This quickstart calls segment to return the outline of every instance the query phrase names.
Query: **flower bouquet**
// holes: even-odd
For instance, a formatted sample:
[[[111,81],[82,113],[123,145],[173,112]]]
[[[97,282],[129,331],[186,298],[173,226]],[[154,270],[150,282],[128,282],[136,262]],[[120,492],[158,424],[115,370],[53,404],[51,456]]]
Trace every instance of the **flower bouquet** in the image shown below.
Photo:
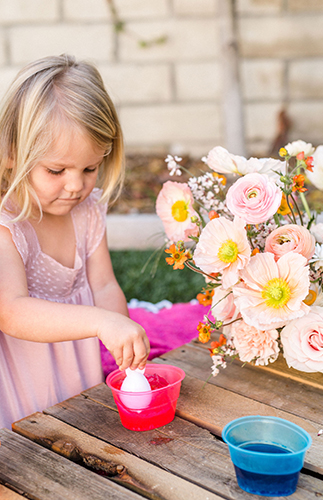
[[[306,197],[305,180],[310,181],[317,189],[323,189],[323,145],[314,149],[312,145],[300,140],[288,144],[279,151],[280,160],[269,158],[246,158],[231,154],[221,146],[215,147],[202,160],[205,166],[200,176],[190,176],[187,182],[166,181],[157,197],[156,211],[163,223],[167,238],[166,261],[176,269],[189,268],[205,276],[205,286],[198,296],[199,301],[210,308],[197,328],[200,342],[210,342],[211,333],[220,329],[222,333],[217,342],[211,342],[209,349],[213,361],[212,374],[217,375],[220,367],[225,368],[228,358],[237,357],[243,362],[265,365],[276,360],[281,351],[289,367],[305,372],[323,372],[323,224],[317,220],[317,213],[310,210]],[[180,175],[185,171],[181,158],[168,155],[166,161],[171,176]]]

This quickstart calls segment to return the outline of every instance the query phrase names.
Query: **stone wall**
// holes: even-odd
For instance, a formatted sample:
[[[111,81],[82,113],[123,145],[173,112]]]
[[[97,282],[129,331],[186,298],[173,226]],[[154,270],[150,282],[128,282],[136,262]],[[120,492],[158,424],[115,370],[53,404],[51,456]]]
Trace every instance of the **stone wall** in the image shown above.
[[[0,0],[0,96],[4,93],[19,68],[31,60],[47,55],[68,52],[80,58],[92,60],[99,68],[118,108],[125,135],[127,152],[163,153],[170,151],[201,156],[218,143],[226,147],[223,99],[229,80],[223,81],[225,59],[220,35],[223,3],[230,0],[114,0],[115,7],[125,30],[116,33],[108,0]],[[302,138],[315,144],[323,142],[323,0],[235,0],[235,29],[238,58],[238,74],[242,103],[242,116],[248,154],[267,154],[278,132],[278,114],[284,107],[291,121],[289,140]],[[148,44],[157,37],[167,37],[164,43]],[[144,48],[137,41],[145,41],[148,46]]]

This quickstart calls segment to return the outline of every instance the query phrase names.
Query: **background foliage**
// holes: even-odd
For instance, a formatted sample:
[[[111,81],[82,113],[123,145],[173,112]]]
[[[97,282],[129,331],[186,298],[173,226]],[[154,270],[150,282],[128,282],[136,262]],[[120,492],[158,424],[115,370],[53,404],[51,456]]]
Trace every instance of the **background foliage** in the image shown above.
[[[205,284],[205,282],[201,275],[193,272],[186,268],[182,270],[175,270],[165,262],[165,255],[162,251],[154,277],[151,273],[156,262],[157,256],[153,255],[153,250],[140,251],[128,250],[126,251],[111,251],[110,253],[115,274],[118,281],[126,296],[128,303],[132,298],[153,303],[166,299],[174,303],[183,302],[187,302],[195,298]],[[145,270],[144,267],[150,258],[150,261]]]

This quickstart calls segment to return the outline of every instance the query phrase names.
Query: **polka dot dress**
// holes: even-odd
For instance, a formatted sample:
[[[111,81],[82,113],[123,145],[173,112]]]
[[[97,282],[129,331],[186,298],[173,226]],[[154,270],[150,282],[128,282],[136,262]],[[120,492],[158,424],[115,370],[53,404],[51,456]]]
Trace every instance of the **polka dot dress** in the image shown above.
[[[96,338],[73,341],[50,343],[42,343],[26,341],[11,337],[0,331],[0,428],[5,427],[10,428],[12,422],[36,411],[40,411],[103,381],[99,342]],[[34,229],[28,221],[10,222],[14,216],[7,213],[0,214],[0,224],[7,227],[11,232],[13,240],[25,266],[29,296],[62,303],[74,304],[93,305],[93,298],[86,274],[86,259],[95,251],[105,234],[107,204],[97,204],[102,192],[95,188],[88,198],[71,211],[76,240],[76,247],[74,267],[69,269],[42,252]]]

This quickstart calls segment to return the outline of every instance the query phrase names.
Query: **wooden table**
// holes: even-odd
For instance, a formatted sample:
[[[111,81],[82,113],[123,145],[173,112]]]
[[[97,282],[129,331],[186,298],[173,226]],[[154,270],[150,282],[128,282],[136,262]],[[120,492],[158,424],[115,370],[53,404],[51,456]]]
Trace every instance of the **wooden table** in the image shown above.
[[[306,455],[305,466],[301,473],[297,491],[288,498],[292,500],[323,499],[323,435],[317,436],[323,426],[323,374],[299,377],[299,372],[284,369],[277,362],[268,369],[233,362],[215,378],[209,378],[211,361],[208,351],[200,344],[194,341],[155,360],[155,362],[180,366],[186,372],[177,406],[176,418],[165,427],[143,432],[133,432],[122,427],[110,390],[105,384],[101,384],[57,405],[18,421],[13,426],[14,432],[4,429],[0,430],[0,499],[17,500],[24,498],[48,500],[70,499],[75,500],[123,499],[127,500],[147,498],[154,500],[207,500],[224,499],[249,500],[262,497],[248,494],[238,487],[227,446],[220,438],[223,426],[232,419],[246,415],[256,414],[279,416],[300,425],[311,434],[314,443]]]

